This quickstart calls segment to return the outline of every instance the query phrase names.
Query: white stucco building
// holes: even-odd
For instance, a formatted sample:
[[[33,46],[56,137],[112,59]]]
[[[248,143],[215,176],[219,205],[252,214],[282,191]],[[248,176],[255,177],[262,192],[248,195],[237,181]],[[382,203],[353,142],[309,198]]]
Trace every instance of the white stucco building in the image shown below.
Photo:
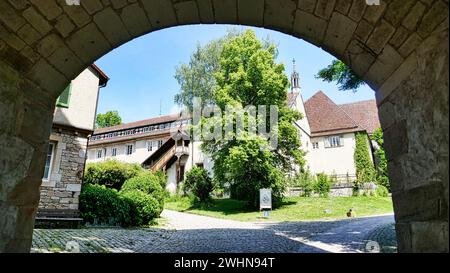
[[[303,118],[296,122],[302,144],[302,149],[306,151],[305,157],[309,170],[314,174],[322,172],[331,175],[335,175],[339,178],[346,178],[355,179],[356,171],[354,160],[354,154],[356,146],[356,133],[360,132],[366,135],[369,148],[369,152],[373,162],[373,155],[371,143],[369,136],[380,126],[378,116],[378,112],[375,100],[369,100],[339,105],[335,103],[323,92],[319,91],[306,101],[304,101],[300,87],[298,74],[295,70],[294,64],[294,70],[291,76],[291,89],[288,95],[288,102],[289,106],[298,110],[303,114]]]
[[[40,216],[44,214],[52,214],[64,211],[78,211],[78,197],[80,193],[87,151],[88,136],[93,133],[96,114],[98,97],[100,88],[106,86],[109,79],[97,66],[93,64],[86,69],[75,78],[70,83],[57,100],[53,119],[53,123],[41,187],[41,191],[38,215],[37,219],[41,219]]]

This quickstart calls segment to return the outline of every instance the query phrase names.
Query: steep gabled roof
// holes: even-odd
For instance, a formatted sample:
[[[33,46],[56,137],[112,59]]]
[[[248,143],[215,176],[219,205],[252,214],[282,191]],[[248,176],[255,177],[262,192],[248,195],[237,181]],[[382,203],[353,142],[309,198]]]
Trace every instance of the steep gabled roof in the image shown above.
[[[375,100],[366,100],[362,101],[344,104],[339,105],[341,109],[343,109],[359,126],[366,130],[369,135],[373,133],[377,128],[381,127],[378,115],[378,110],[377,105]]]
[[[295,103],[297,98],[297,96],[300,94],[297,92],[290,92],[287,94],[288,106],[291,107],[296,104]]]
[[[319,91],[305,102],[305,108],[311,131],[312,136],[326,135],[335,133],[354,132],[363,130],[346,112],[321,91]]]

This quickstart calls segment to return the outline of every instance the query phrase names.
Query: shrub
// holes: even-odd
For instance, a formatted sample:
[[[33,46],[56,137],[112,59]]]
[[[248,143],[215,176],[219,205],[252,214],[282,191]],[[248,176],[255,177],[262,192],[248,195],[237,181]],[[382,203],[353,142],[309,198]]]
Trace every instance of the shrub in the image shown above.
[[[161,185],[162,189],[166,189],[168,177],[167,176],[165,173],[166,172],[161,171],[157,171],[153,173],[157,178],[160,185]]]
[[[125,192],[137,190],[149,195],[156,199],[160,205],[161,210],[164,204],[164,200],[168,193],[161,187],[160,177],[154,174],[150,173],[143,173],[139,175],[129,179],[124,183],[121,189],[121,192],[125,193]]]
[[[387,188],[384,186],[380,184],[378,184],[376,188],[376,195],[380,197],[388,197],[389,192]]]
[[[133,221],[134,225],[138,226],[147,225],[155,218],[159,217],[161,212],[162,212],[162,208],[159,201],[150,195],[143,192],[139,190],[128,190],[130,191],[121,192],[121,194],[125,199],[131,207],[130,214]]]
[[[116,160],[107,160],[107,161],[96,163],[91,163],[87,164],[84,177],[84,184],[95,184],[102,185],[119,190],[122,186],[125,181],[143,172],[143,169],[137,164],[122,163]]]
[[[210,195],[214,188],[212,180],[208,175],[207,171],[205,169],[201,168],[195,166],[190,170],[186,173],[185,178],[183,185],[184,190],[192,192],[198,199],[202,202],[208,201],[210,199]]]
[[[318,193],[320,197],[327,197],[331,189],[331,179],[324,173],[318,173],[316,177],[316,181],[314,185],[314,192]]]
[[[81,217],[90,223],[95,223],[95,222],[111,224],[113,225],[118,224],[122,226],[129,226],[134,224],[130,214],[131,210],[130,204],[114,189],[110,189],[103,185],[84,184],[79,197],[79,202]]]
[[[354,153],[354,160],[356,169],[356,173],[357,179],[355,180],[353,188],[354,192],[359,192],[361,185],[368,182],[374,182],[376,175],[374,164],[371,159],[370,154],[369,143],[369,139],[365,133],[356,133],[355,139],[356,147]]]
[[[307,170],[307,171],[299,173],[298,172],[290,182],[290,185],[294,187],[300,187],[302,190],[301,196],[307,197],[311,196],[312,193],[314,189],[315,179],[313,175],[311,174],[309,170]]]

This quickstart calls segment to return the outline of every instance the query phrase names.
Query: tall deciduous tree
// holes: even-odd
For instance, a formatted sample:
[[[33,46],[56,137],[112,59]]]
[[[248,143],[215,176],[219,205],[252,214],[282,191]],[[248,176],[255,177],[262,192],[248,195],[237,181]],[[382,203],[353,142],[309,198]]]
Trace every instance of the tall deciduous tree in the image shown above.
[[[334,60],[330,65],[325,68],[321,69],[316,76],[316,78],[321,79],[327,82],[337,82],[339,90],[345,91],[347,90],[351,90],[355,93],[359,87],[365,84],[365,83],[359,76],[355,74],[353,70],[340,60]]]
[[[119,111],[109,111],[104,114],[97,114],[96,121],[96,128],[102,128],[109,127],[121,124],[122,122],[122,120],[118,112]]]
[[[230,185],[232,197],[237,199],[249,201],[251,205],[256,206],[260,188],[272,188],[274,200],[280,200],[285,186],[285,175],[294,170],[295,166],[304,167],[303,153],[297,131],[292,122],[301,119],[301,113],[291,109],[287,106],[287,93],[289,82],[284,72],[284,65],[274,62],[277,51],[276,46],[272,44],[268,45],[258,39],[253,31],[248,30],[224,42],[220,57],[220,70],[214,75],[216,84],[213,94],[213,102],[225,113],[226,107],[232,106],[236,109],[241,109],[249,105],[277,106],[279,110],[278,117],[278,145],[275,150],[269,149],[269,141],[261,136],[248,131],[232,132],[232,137],[212,140],[204,140],[203,149],[214,158],[214,175],[217,182],[223,185]],[[208,124],[220,124],[224,126],[230,121],[229,116],[220,118],[214,117],[207,117],[202,120],[202,125]],[[257,115],[257,124],[265,118],[267,129],[269,125],[268,110],[265,117]],[[247,128],[252,118],[250,115],[244,115]],[[236,119],[230,118],[234,128],[236,128]]]

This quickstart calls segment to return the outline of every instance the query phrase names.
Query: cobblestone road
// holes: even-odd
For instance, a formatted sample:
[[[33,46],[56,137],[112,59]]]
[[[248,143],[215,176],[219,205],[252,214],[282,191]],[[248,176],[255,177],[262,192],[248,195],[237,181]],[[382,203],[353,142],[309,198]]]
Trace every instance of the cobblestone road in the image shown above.
[[[364,252],[367,240],[391,240],[388,244],[392,244],[392,231],[385,227],[391,227],[394,220],[392,215],[350,219],[338,221],[293,222],[271,223],[250,223],[219,219],[196,215],[165,210],[162,215],[167,221],[165,228],[137,229],[101,229],[59,230],[55,229],[49,230],[38,229],[34,231],[33,245],[32,252],[53,252],[64,251],[67,242],[72,241],[79,243],[81,252],[136,252],[159,253],[184,252],[214,252],[218,253],[229,252],[239,253],[248,252]],[[382,245],[387,245],[383,242],[378,242]]]

